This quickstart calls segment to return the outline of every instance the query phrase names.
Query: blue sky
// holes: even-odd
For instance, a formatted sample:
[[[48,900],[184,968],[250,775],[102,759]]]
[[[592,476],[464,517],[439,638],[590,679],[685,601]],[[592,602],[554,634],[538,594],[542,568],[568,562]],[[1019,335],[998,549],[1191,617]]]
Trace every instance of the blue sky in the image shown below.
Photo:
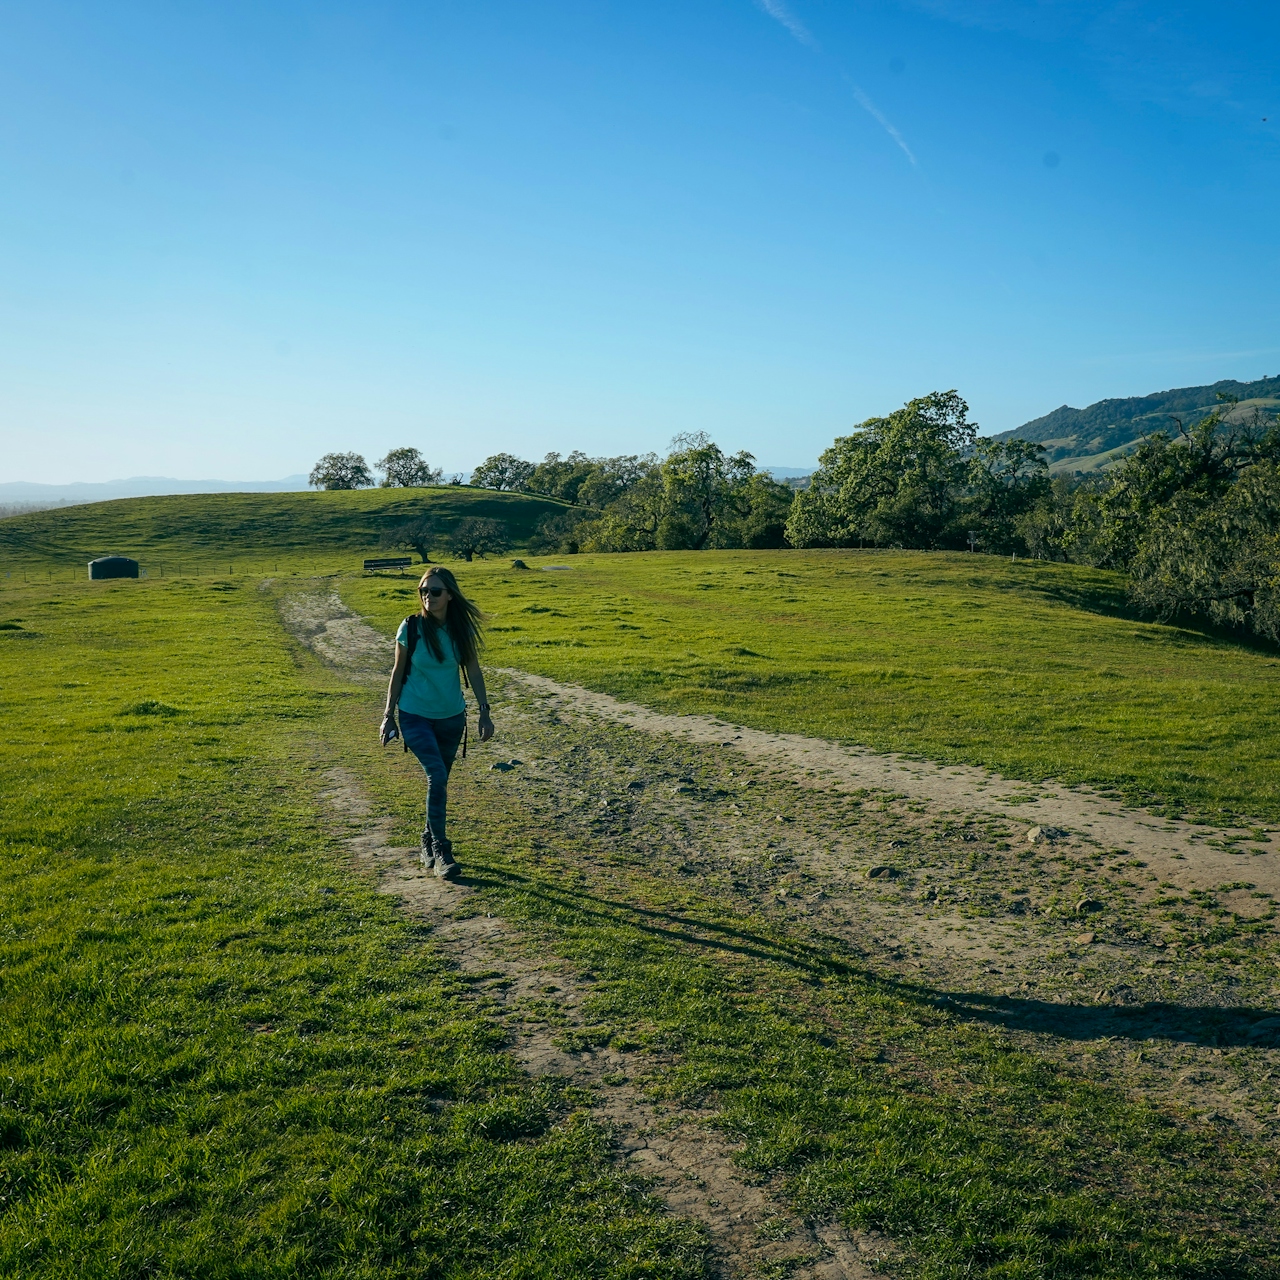
[[[63,482],[139,474],[262,479],[307,469],[323,451],[415,445],[446,470],[466,469],[492,451],[660,452],[674,433],[700,429],[770,465],[809,465],[837,433],[931,389],[959,388],[985,432],[1004,430],[1059,405],[1280,370],[1280,93],[1275,68],[1280,8],[1261,4],[774,0],[410,3],[39,3],[0,3],[0,479]]]

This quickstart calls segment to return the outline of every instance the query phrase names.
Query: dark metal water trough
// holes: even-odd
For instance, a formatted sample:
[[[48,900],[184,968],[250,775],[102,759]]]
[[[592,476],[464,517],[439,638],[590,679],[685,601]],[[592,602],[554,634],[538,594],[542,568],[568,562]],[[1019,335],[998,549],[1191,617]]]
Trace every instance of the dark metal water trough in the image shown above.
[[[123,556],[113,555],[96,558],[88,563],[89,578],[93,580],[117,578],[139,578],[139,561]]]

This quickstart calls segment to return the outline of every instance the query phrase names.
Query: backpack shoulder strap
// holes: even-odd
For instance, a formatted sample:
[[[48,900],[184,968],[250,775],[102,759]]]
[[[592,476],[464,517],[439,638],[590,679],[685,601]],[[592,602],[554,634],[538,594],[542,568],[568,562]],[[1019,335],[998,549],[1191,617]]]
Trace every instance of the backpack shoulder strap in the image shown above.
[[[404,679],[406,681],[411,670],[413,653],[420,632],[419,616],[415,614],[406,618],[406,659],[404,671]],[[401,732],[402,748],[406,753],[409,749],[407,742]]]
[[[407,655],[406,657],[405,674],[406,679],[411,669],[413,654],[420,632],[420,622],[419,615],[411,615],[405,620],[407,625],[406,646]]]

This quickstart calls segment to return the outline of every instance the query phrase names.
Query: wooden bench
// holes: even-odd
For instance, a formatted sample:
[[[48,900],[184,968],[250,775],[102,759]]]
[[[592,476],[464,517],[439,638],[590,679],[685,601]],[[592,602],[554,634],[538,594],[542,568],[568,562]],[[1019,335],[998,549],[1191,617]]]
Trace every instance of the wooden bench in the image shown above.
[[[396,557],[392,558],[382,558],[364,559],[363,566],[365,572],[387,569],[398,569],[402,570],[412,565],[412,557]]]

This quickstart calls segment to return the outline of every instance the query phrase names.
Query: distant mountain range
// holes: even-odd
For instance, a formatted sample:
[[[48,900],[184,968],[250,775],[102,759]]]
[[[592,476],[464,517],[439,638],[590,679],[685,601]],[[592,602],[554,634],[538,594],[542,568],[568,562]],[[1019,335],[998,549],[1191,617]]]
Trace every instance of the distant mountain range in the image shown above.
[[[0,507],[19,510],[79,504],[134,497],[226,492],[280,492],[303,491],[310,488],[307,475],[298,474],[271,481],[180,480],[168,477],[141,476],[95,483],[84,482],[60,485],[25,482],[0,482]],[[764,469],[780,480],[807,476],[814,468],[770,467]],[[460,473],[464,482],[469,480],[469,473]]]
[[[1045,444],[1051,472],[1097,470],[1119,460],[1134,449],[1143,436],[1159,431],[1176,432],[1178,418],[1188,427],[1216,407],[1218,392],[1237,397],[1240,402],[1229,416],[1239,418],[1258,408],[1274,413],[1280,410],[1280,375],[1246,383],[1228,379],[1206,386],[1173,389],[1144,396],[1102,400],[1081,410],[1064,405],[1050,413],[993,437],[997,440],[1019,438]]]
[[[27,504],[46,503],[50,505],[77,504],[131,497],[222,492],[280,492],[304,490],[309,487],[307,475],[299,474],[272,481],[180,480],[167,477],[141,476],[102,482],[84,482],[60,485],[19,482],[0,483],[0,504]]]
[[[309,486],[306,474],[296,474],[277,480],[260,481],[182,480],[169,477],[139,476],[102,482],[81,482],[60,485],[25,482],[0,482],[0,501],[34,501],[50,499],[84,503],[118,498],[196,493],[233,492],[281,492],[306,490]]]

